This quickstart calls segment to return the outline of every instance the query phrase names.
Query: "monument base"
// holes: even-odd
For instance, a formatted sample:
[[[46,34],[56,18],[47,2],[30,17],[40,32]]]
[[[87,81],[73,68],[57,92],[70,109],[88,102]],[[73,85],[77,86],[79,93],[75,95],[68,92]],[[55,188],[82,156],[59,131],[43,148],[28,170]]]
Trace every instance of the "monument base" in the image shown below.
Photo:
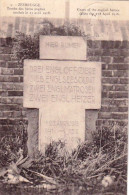
[[[28,130],[28,138],[27,143],[28,151],[28,155],[31,159],[35,159],[37,156],[39,149],[40,142],[39,139],[39,109],[27,109],[28,127],[27,132]],[[88,140],[92,140],[92,131],[93,133],[96,129],[96,122],[98,115],[98,110],[84,110],[85,116],[85,128],[85,139]],[[40,147],[40,149],[42,148],[42,150],[40,151],[45,151],[45,148]],[[42,111],[42,113],[42,118],[44,115]],[[45,112],[45,109],[44,110]],[[74,123],[73,124],[74,126]],[[56,134],[55,135],[56,137]],[[72,145],[72,142],[71,143]]]
[[[85,141],[85,110],[79,106],[62,104],[58,104],[48,105],[48,104],[41,109],[40,108],[39,121],[39,150],[43,152],[44,154],[45,148],[46,146],[54,141],[58,142],[59,140],[63,142],[64,142],[66,149],[70,152],[78,146],[78,144]]]

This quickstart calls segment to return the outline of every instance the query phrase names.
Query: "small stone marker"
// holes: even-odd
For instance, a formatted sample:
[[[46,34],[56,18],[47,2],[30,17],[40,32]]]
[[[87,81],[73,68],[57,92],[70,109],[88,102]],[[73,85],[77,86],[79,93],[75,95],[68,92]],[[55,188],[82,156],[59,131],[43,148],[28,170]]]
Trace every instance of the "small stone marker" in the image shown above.
[[[46,59],[71,60],[86,60],[86,56],[87,52],[86,53],[87,47],[86,42],[83,37],[77,36],[40,36],[40,59]]]
[[[25,60],[24,65],[24,107],[35,108],[41,108],[47,104],[54,105],[55,103],[62,104],[68,104],[68,106],[74,105],[76,104],[81,106],[85,109],[99,109],[101,105],[101,64],[98,62],[73,61],[67,61],[45,60]]]
[[[48,104],[47,103],[39,112],[39,128],[40,126],[39,133],[40,131],[39,138],[39,149],[44,153],[45,150],[45,146],[53,141],[58,141],[60,140],[64,142],[67,150],[71,151],[76,148],[78,144],[85,140],[85,114],[84,109],[81,108],[74,105],[68,107],[64,104],[59,105],[55,103],[52,107]]]

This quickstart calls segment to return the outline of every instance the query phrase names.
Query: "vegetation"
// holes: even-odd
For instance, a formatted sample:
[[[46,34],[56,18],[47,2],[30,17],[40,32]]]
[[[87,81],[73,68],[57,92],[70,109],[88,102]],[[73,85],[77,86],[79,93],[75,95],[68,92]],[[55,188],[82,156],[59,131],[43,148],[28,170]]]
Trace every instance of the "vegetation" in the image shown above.
[[[6,134],[5,136],[1,137],[0,142],[0,168],[7,166],[12,162],[16,162],[16,160],[20,157],[21,151],[25,157],[27,154],[27,148],[26,144],[27,140],[27,124],[23,123],[25,122],[20,121],[20,123],[17,123],[14,128],[14,130]]]
[[[3,162],[8,161],[8,167],[5,172],[0,173],[2,182],[12,183],[12,180],[7,180],[8,176],[6,174],[11,168],[13,175],[22,176],[22,180],[16,183],[15,183],[13,179],[13,184],[16,184],[22,181],[28,183],[24,186],[39,188],[47,188],[48,191],[52,189],[60,191],[63,193],[72,189],[78,188],[79,193],[86,192],[90,194],[110,192],[114,192],[115,193],[119,191],[122,194],[126,194],[127,176],[127,128],[122,129],[116,125],[112,129],[106,128],[98,130],[93,136],[93,141],[89,142],[87,141],[79,145],[78,148],[71,153],[65,150],[65,144],[60,141],[58,142],[53,142],[47,146],[46,150],[45,155],[39,154],[38,158],[32,161],[26,161],[28,157],[23,158],[23,152],[18,153],[19,149],[23,148],[23,142],[19,146],[19,141],[23,135],[19,135],[15,132],[16,135],[10,144],[15,141],[15,151],[12,149],[8,150],[8,147],[4,148],[1,148],[2,155],[1,158],[1,166],[3,166]],[[0,145],[2,147],[6,138],[3,138]],[[15,156],[15,158],[10,158],[10,156]],[[7,153],[9,154],[7,159]]]
[[[17,58],[22,65],[23,60],[26,59],[39,59],[39,36],[42,35],[50,35],[69,36],[83,36],[86,40],[87,38],[87,36],[77,27],[73,24],[69,24],[67,23],[61,26],[56,27],[51,23],[49,21],[46,21],[42,22],[42,27],[39,32],[34,34],[33,36],[24,34],[25,33],[17,32],[17,34],[13,44],[14,45],[13,49],[13,53],[16,58],[17,56]]]

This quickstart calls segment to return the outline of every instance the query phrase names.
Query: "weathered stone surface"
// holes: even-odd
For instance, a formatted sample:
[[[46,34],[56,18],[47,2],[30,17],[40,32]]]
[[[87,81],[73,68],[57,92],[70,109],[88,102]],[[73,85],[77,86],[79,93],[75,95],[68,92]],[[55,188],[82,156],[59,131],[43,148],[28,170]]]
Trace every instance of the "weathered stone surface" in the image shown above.
[[[92,133],[95,132],[96,128],[96,121],[98,117],[98,110],[91,110],[93,109],[89,110],[91,109],[85,111],[86,114],[85,115],[85,131],[86,129],[85,136],[86,134],[85,139],[88,140],[92,140]]]
[[[68,107],[64,104],[56,104],[52,106],[48,104],[41,109],[40,108],[39,121],[39,128],[40,126],[39,133],[39,147],[40,151],[44,152],[45,148],[45,146],[53,141],[58,141],[60,140],[66,143],[66,147],[68,151],[70,151],[75,148],[77,147],[77,145],[85,140],[85,112],[83,108],[80,108],[80,106],[76,106],[72,105]]]
[[[87,54],[86,50],[87,48],[86,41],[82,38],[84,37],[74,36],[40,36],[40,59],[52,59],[69,60],[86,60],[86,56]]]
[[[35,108],[39,108],[47,104],[51,104],[51,106],[56,103],[61,104],[67,104],[67,106],[76,105],[82,106],[85,109],[99,109],[101,106],[101,63],[97,62],[73,61],[39,60],[25,60],[24,65],[24,107]]]
[[[25,60],[24,67],[24,106],[32,108],[39,108],[40,115],[39,120],[39,150],[44,152],[45,146],[51,142],[60,140],[65,142],[66,146],[69,151],[73,149],[78,145],[79,141],[81,142],[85,140],[85,109],[99,109],[101,105],[101,64],[97,62],[72,61],[40,60]],[[32,134],[34,128],[36,129],[33,124],[34,121],[30,121],[30,125],[33,126],[31,132]],[[91,129],[94,129],[93,125],[90,124]],[[90,121],[93,121],[91,116]],[[92,122],[95,123],[95,120]]]

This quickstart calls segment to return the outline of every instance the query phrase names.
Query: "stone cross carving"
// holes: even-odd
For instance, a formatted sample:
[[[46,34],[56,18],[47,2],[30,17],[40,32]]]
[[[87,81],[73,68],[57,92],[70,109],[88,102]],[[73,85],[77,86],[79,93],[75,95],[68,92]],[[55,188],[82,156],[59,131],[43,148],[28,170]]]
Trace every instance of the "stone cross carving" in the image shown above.
[[[44,58],[48,60],[24,60],[24,107],[31,108],[39,108],[39,147],[40,151],[44,152],[45,146],[52,141],[56,141],[61,140],[66,142],[66,146],[69,150],[73,149],[77,146],[79,142],[85,140],[85,109],[99,109],[101,106],[101,64],[98,62],[88,62],[84,61],[84,57],[86,61],[86,44],[82,38],[70,37],[58,37],[52,36],[50,37],[46,36],[40,38],[40,58]],[[59,57],[60,60],[54,60]]]

